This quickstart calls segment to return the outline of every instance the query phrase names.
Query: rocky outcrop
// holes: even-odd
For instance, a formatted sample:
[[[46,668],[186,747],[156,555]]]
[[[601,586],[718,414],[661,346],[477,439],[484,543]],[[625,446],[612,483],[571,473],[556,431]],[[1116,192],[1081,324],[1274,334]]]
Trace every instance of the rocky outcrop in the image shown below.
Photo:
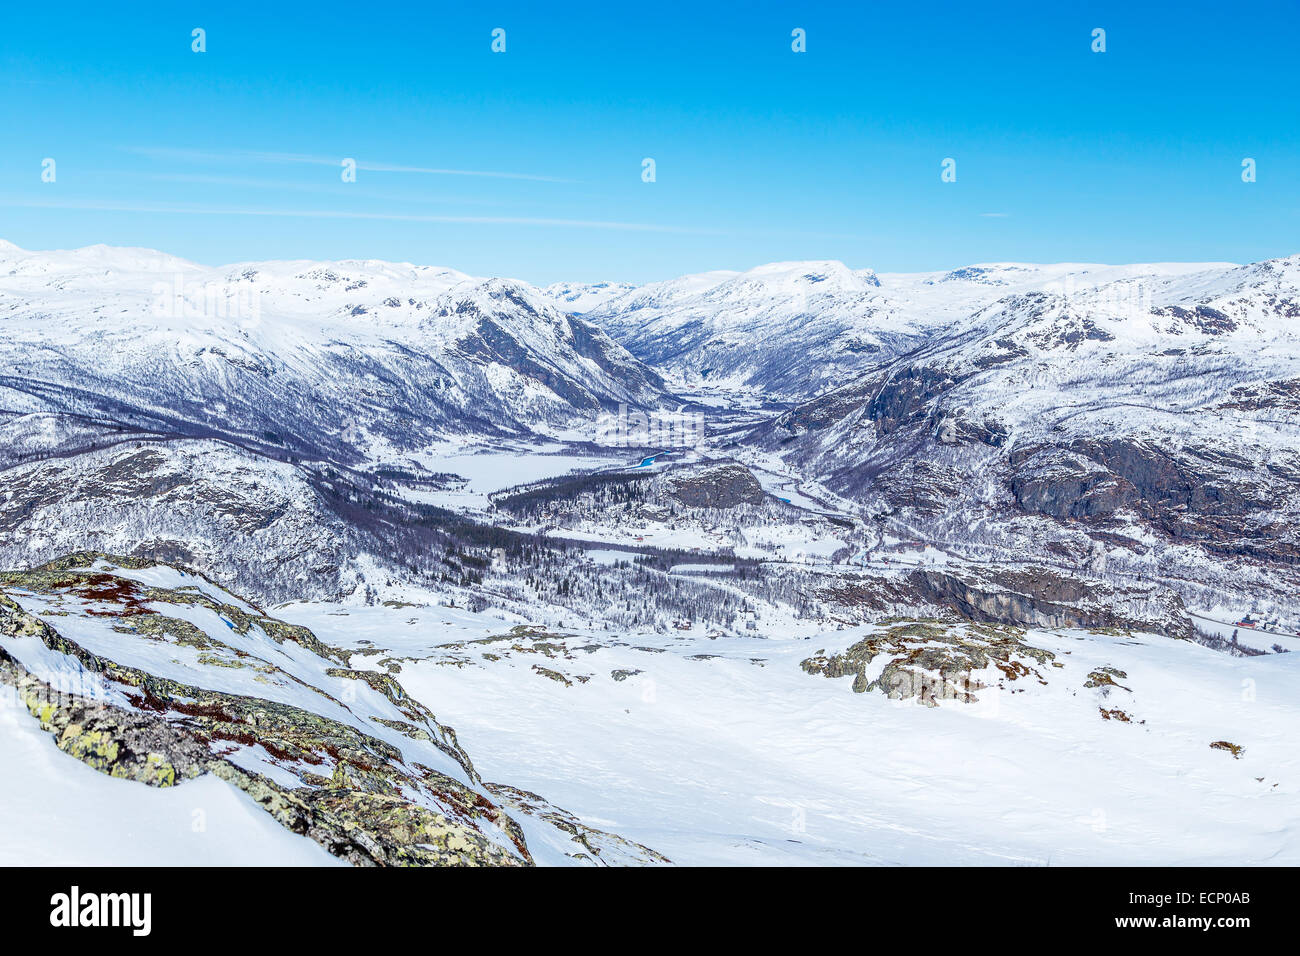
[[[972,704],[979,700],[975,693],[990,688],[990,680],[1002,688],[1007,682],[1030,678],[1042,684],[1048,683],[1039,668],[1054,662],[1055,654],[1025,643],[1022,629],[980,624],[956,624],[935,620],[894,623],[848,647],[844,652],[827,656],[823,651],[801,662],[804,672],[832,678],[854,676],[852,688],[857,693],[877,691],[894,700],[914,699],[933,708],[945,699]],[[873,678],[868,675],[874,660],[881,655],[888,659]]]
[[[527,865],[534,862],[522,829],[505,801],[482,781],[452,731],[389,674],[351,667],[352,653],[324,644],[309,629],[271,618],[198,575],[158,568],[145,560],[74,554],[34,571],[0,573],[0,683],[8,684],[61,750],[103,773],[155,787],[172,787],[209,772],[245,792],[282,825],[355,865]],[[545,819],[579,856],[599,845],[636,847],[586,826],[548,803]],[[70,617],[84,620],[76,641],[57,625]],[[175,579],[176,587],[142,583],[131,571],[144,571],[144,580]],[[239,692],[246,687],[266,689],[266,697]],[[67,664],[50,668],[51,655],[67,657]]]
[[[689,507],[722,509],[733,508],[743,504],[761,504],[765,498],[765,493],[757,480],[748,469],[737,463],[724,463],[701,468],[683,469],[672,474],[667,481],[668,494],[677,501]]]
[[[1174,540],[1194,542],[1208,550],[1223,554],[1248,554],[1287,563],[1300,562],[1300,548],[1287,531],[1286,522],[1263,520],[1286,511],[1300,494],[1300,473],[1280,461],[1265,470],[1256,462],[1234,451],[1204,445],[1169,447],[1150,441],[1115,438],[1075,440],[1067,447],[1033,444],[1012,449],[1008,462],[1011,470],[1009,487],[1020,509],[1061,519],[1111,519],[1123,511],[1142,519]]]
[[[502,810],[467,785],[430,769],[409,768],[397,748],[339,721],[290,705],[187,685],[120,664],[92,652],[25,612],[11,599],[0,595],[0,636],[33,636],[126,693],[132,708],[115,706],[56,688],[27,672],[11,655],[5,653],[0,679],[15,686],[27,707],[64,752],[109,775],[157,786],[173,786],[209,771],[245,791],[281,824],[320,843],[330,852],[358,865],[515,864],[532,862],[521,830]],[[241,749],[259,747],[284,768],[294,768],[303,786],[286,787],[268,775],[248,770],[230,758]],[[503,828],[515,846],[505,847],[482,833],[483,824]]]

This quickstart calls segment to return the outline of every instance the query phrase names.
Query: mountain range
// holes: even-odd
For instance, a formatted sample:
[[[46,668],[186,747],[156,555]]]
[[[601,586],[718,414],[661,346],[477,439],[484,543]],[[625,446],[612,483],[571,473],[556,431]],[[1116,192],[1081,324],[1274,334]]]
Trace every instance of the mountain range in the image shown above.
[[[0,241],[0,677],[54,740],[20,737],[34,754],[49,744],[105,773],[163,787],[216,775],[327,853],[353,863],[701,862],[793,859],[1036,859],[1047,847],[1006,822],[1057,795],[1043,832],[1072,846],[1071,768],[1044,756],[1087,739],[1086,772],[1108,781],[1111,747],[1143,800],[1167,795],[1166,781],[1142,768],[1167,753],[1211,803],[1259,790],[1263,815],[1229,814],[1234,837],[1208,857],[1294,855],[1283,799],[1294,793],[1280,730],[1232,696],[1256,676],[1294,690],[1293,666],[1274,662],[1300,645],[1300,256],[1244,264],[981,264],[944,272],[887,274],[831,261],[787,262],[648,283],[528,282],[376,260],[251,262],[211,268],[151,250],[102,247],[33,253]],[[903,799],[920,778],[893,752],[874,752],[883,784],[806,753],[806,741],[828,732],[853,754],[882,720],[918,754],[933,748],[932,718],[884,709],[977,707],[991,722],[960,731],[960,749],[988,747],[1028,785],[980,784],[995,800],[972,817],[996,836],[971,843],[966,813],[940,792],[925,811]],[[737,793],[752,771],[795,816],[849,807],[819,835],[792,838],[745,801],[708,797],[718,779]],[[761,756],[702,702],[713,693],[781,748]],[[29,700],[74,671],[83,685],[71,705],[47,712]],[[1154,827],[1166,857],[1178,843],[1153,817],[1122,846],[1135,861]],[[450,727],[470,729],[495,784],[487,784]],[[117,760],[82,744],[92,710]],[[851,804],[866,786],[889,811],[878,820]],[[624,735],[654,759],[633,767],[617,747]],[[1101,837],[1086,837],[1079,859],[1105,860]],[[1019,767],[1020,740],[1047,770]],[[1208,706],[1177,696],[1182,685],[1200,687]],[[795,768],[809,793],[782,795]],[[611,805],[591,780],[617,781]],[[837,686],[865,697],[845,706]]]
[[[305,457],[359,458],[379,444],[410,448],[462,433],[500,436],[570,432],[620,404],[654,408],[671,403],[661,379],[595,326],[561,311],[540,290],[506,279],[477,279],[449,270],[368,261],[250,263],[210,269],[151,250],[92,247],[68,252],[26,253],[9,244],[0,248],[0,308],[5,334],[0,346],[4,449],[60,453],[104,440],[103,435],[186,434]]]

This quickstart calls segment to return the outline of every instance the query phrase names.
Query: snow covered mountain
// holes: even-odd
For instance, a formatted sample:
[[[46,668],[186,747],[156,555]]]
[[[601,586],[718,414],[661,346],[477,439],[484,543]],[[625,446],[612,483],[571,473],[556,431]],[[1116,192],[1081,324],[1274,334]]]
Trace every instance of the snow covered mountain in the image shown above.
[[[978,551],[1025,556],[1049,553],[1068,565],[1179,579],[1190,598],[1198,584],[1229,585],[1275,606],[1291,606],[1300,547],[1300,256],[1243,266],[1205,269],[1182,275],[1135,276],[1066,292],[1022,291],[1000,298],[948,332],[759,428],[757,440],[809,477],[887,520]]]
[[[634,284],[622,282],[607,282],[585,283],[561,282],[542,287],[541,292],[550,299],[563,311],[574,314],[584,314],[598,308],[610,300],[631,292],[637,288]]]
[[[1129,276],[1178,275],[1200,268],[1188,265],[1129,266],[996,264],[975,266],[944,273],[878,274],[832,261],[773,263],[742,272],[711,272],[648,285],[604,302],[586,314],[643,360],[685,388],[743,389],[786,401],[804,399],[841,383],[868,368],[907,352],[933,336],[942,336],[971,313],[1007,295],[1047,289],[1079,291]]]
[[[590,431],[596,415],[621,405],[654,409],[670,402],[660,378],[591,324],[557,310],[544,295],[522,283],[504,279],[481,280],[448,270],[371,261],[251,263],[212,269],[149,250],[94,247],[67,252],[26,253],[7,243],[0,251],[0,383],[3,446],[58,452],[101,442],[105,434],[163,433],[225,438],[240,444],[308,457],[359,459],[377,445],[416,449],[446,435],[524,435]]]
[[[426,267],[366,261],[257,263],[212,269],[144,249],[31,253],[0,244],[0,808],[33,836],[1,847],[17,861],[66,862],[71,851],[58,821],[102,804],[122,826],[155,815],[176,838],[128,847],[85,836],[103,862],[602,863],[1155,863],[1294,862],[1298,856],[1292,742],[1300,604],[1300,256],[1245,265],[987,265],[919,275],[877,274],[833,262],[785,263],[644,285],[562,283],[545,289]],[[690,442],[600,446],[615,420],[686,417]],[[173,786],[202,799],[231,838],[218,847],[186,837]]]

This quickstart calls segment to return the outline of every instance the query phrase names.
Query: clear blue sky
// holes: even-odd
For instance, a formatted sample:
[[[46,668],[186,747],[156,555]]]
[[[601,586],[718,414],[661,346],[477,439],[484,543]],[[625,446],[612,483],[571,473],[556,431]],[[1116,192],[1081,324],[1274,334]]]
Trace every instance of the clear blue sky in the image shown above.
[[[372,257],[435,264],[535,281],[617,279],[637,281],[785,259],[831,258],[884,271],[948,268],[979,261],[1250,260],[1300,252],[1300,2],[1231,3],[671,3],[224,2],[8,3],[0,27],[0,236],[28,248],[63,248],[94,243],[151,246],[211,264],[248,259]],[[356,184],[340,181],[344,156],[360,163]],[[1241,182],[1242,158],[1256,158],[1258,182]],[[207,53],[190,52],[194,27],[207,29]],[[957,183],[939,180],[944,157],[957,159]],[[1107,53],[1090,51],[1094,27],[1107,29]],[[494,27],[506,29],[507,53],[489,50]],[[807,53],[790,51],[794,27],[807,30]],[[657,162],[657,183],[641,182],[642,158]],[[45,157],[56,159],[57,182],[40,182]]]

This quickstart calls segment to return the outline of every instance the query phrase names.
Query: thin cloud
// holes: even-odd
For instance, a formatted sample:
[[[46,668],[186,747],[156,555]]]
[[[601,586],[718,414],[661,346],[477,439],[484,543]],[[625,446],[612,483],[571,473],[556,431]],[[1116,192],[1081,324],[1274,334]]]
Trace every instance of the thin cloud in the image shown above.
[[[292,182],[279,179],[264,179],[195,173],[130,173],[133,177],[151,182],[162,182],[186,185],[215,185],[275,191],[309,192],[337,196],[342,185],[338,184],[307,182]],[[497,206],[506,204],[506,200],[450,195],[423,196],[407,194],[397,197],[370,190],[360,190],[353,186],[347,186],[348,196],[382,200],[400,199],[402,203],[443,203]]]
[[[256,151],[209,151],[167,147],[150,147],[126,146],[125,151],[154,158],[175,159],[192,162],[228,163],[237,161],[282,164],[301,164],[340,167],[343,157],[325,157],[291,153]],[[527,173],[417,166],[357,160],[357,170],[405,174],[475,177],[557,183],[574,183],[578,181],[558,177]]]
[[[981,213],[980,216],[986,218],[1009,218],[1011,214],[1002,212],[987,212],[985,213]]]
[[[81,201],[7,200],[5,206],[32,208],[51,208],[93,211],[196,215],[305,218],[462,224],[542,226],[645,232],[715,235],[727,235],[720,231],[659,224],[556,218],[497,216],[462,216],[351,211],[226,208],[143,203],[139,204]]]

